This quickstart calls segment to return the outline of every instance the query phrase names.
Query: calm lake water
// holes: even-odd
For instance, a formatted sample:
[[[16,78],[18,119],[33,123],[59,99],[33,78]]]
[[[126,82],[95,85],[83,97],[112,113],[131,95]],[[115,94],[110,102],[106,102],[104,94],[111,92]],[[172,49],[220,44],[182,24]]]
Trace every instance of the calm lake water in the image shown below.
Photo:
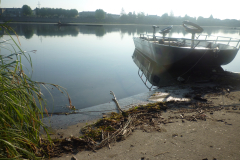
[[[134,50],[133,36],[137,36],[142,33],[152,33],[152,26],[125,26],[127,25],[116,26],[112,25],[99,27],[85,26],[58,27],[51,24],[11,24],[19,36],[21,47],[24,51],[28,51],[37,50],[36,53],[28,52],[31,56],[33,65],[33,80],[44,82],[57,84],[67,89],[72,101],[72,104],[78,109],[89,107],[99,104],[110,102],[113,96],[109,94],[112,90],[119,100],[120,99],[148,91],[138,75],[138,68],[133,61],[132,57]],[[53,103],[51,96],[44,88],[43,92],[50,108],[50,112],[58,112],[65,111],[68,104],[68,99],[55,89],[50,89],[54,99]],[[203,34],[227,36],[228,37],[240,38],[240,31],[229,28],[211,27],[204,27]],[[240,72],[240,55],[239,53],[229,65],[221,66],[226,70],[236,72]],[[191,35],[186,33],[182,26],[174,26],[169,36],[178,37],[191,37]],[[1,49],[1,54],[9,53],[5,49]],[[10,36],[4,35],[3,39],[8,40]],[[23,61],[27,69],[30,66],[24,61]],[[165,28],[163,26],[159,28]]]

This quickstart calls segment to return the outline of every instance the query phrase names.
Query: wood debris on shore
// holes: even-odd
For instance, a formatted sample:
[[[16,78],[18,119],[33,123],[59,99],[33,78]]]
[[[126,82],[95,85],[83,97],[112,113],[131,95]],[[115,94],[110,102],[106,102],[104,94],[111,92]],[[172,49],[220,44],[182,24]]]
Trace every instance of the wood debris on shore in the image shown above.
[[[126,139],[135,129],[139,129],[145,132],[153,132],[151,131],[165,132],[166,131],[163,126],[169,123],[174,123],[172,119],[180,119],[184,124],[184,121],[192,121],[205,120],[209,117],[205,114],[208,112],[211,112],[223,109],[223,107],[215,107],[209,104],[202,102],[198,102],[194,103],[190,102],[172,101],[167,102],[150,103],[146,105],[142,105],[136,106],[124,112],[127,113],[124,115],[113,112],[107,117],[99,120],[95,123],[84,127],[80,130],[84,135],[80,137],[73,137],[73,136],[63,139],[53,139],[53,145],[47,140],[42,140],[41,145],[41,150],[37,152],[39,156],[55,157],[59,157],[64,153],[76,153],[80,151],[86,150],[90,150],[94,151],[103,147],[108,146],[110,149],[110,143],[112,143]],[[163,118],[161,113],[171,109],[176,115],[168,118]],[[187,114],[191,112],[191,115]]]

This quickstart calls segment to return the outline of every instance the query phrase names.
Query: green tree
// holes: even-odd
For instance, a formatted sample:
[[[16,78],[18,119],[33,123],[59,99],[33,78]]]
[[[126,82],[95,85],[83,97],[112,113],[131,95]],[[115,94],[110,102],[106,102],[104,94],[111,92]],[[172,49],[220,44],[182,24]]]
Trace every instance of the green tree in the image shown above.
[[[133,17],[135,20],[137,16],[134,10],[132,17],[133,15]]]
[[[143,18],[144,20],[145,14],[144,12],[139,12],[137,16],[139,17],[137,18],[142,20]]]
[[[40,16],[44,16],[42,17],[47,16],[47,8],[41,8],[39,11]]]
[[[105,18],[105,12],[101,9],[97,9],[95,12],[95,16],[97,19],[101,19],[100,20]]]
[[[34,34],[34,32],[33,28],[29,27],[24,27],[23,30],[22,30],[24,35],[26,39],[30,39]]]
[[[76,9],[73,9],[69,10],[69,16],[72,17],[76,17],[78,15],[78,11]]]
[[[209,19],[213,20],[214,19],[212,15],[212,13],[209,18]]]
[[[23,5],[22,7],[22,11],[23,15],[27,15],[25,16],[29,15],[32,15],[32,9],[27,5]]]
[[[120,21],[123,23],[127,23],[129,18],[128,15],[124,14],[122,16],[121,14]]]

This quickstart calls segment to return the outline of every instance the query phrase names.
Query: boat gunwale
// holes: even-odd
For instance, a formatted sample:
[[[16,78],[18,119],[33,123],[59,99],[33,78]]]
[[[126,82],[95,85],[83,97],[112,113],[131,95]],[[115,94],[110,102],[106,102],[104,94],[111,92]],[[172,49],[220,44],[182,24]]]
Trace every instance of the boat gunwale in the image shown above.
[[[176,48],[190,49],[190,50],[194,49],[201,50],[210,50],[208,51],[212,50],[216,50],[216,48],[211,48],[201,47],[197,47],[197,46],[193,48],[192,49],[190,45],[186,47],[185,45],[185,47],[181,46],[175,46],[167,44],[164,44],[154,43],[150,41],[144,40],[149,43],[153,43],[154,45],[165,46]],[[222,50],[226,50],[224,51],[231,50],[239,50],[239,49],[233,46],[231,46],[235,48],[231,49],[220,49]]]
[[[199,44],[199,42],[212,42],[212,43],[214,42],[218,44],[217,42],[228,42],[228,44],[224,44],[225,45],[231,46],[237,49],[239,49],[240,47],[240,39],[236,38],[227,37],[221,36],[207,35],[203,35],[201,34],[197,36],[197,39],[184,38],[167,37],[159,36],[155,36],[147,34],[140,34],[140,37],[133,37],[135,38],[139,38],[150,42],[154,42],[150,39],[157,38],[154,41],[162,39],[166,40],[170,39],[168,40],[180,40],[180,39],[185,41],[186,40],[195,42],[196,40]],[[229,45],[230,43],[234,43],[232,42],[237,42],[237,44],[235,46]],[[205,39],[198,39],[200,36],[204,36],[206,37]],[[228,40],[220,40],[217,38],[228,38]],[[216,37],[216,39],[207,39],[207,38],[208,37]],[[169,46],[173,47],[177,47],[175,46],[171,46],[169,43]],[[152,38],[149,38],[150,37]]]

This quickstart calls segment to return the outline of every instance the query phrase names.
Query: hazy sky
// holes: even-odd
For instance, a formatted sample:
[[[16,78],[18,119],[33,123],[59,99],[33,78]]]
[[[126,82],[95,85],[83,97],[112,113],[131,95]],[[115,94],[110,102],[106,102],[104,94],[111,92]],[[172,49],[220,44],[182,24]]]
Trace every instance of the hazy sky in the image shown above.
[[[13,7],[18,8],[22,7],[25,4],[29,5],[33,9],[38,6],[38,1],[41,5],[41,7],[59,8],[68,9],[77,9],[79,12],[84,11],[94,11],[97,9],[103,9],[106,13],[120,14],[122,7],[126,13],[135,11],[136,13],[140,12],[144,12],[146,14],[153,15],[157,15],[161,16],[162,14],[167,13],[173,12],[175,16],[183,16],[187,14],[192,17],[197,17],[199,16],[208,17],[212,14],[214,18],[225,19],[240,19],[239,9],[239,5],[238,0],[177,0],[1,0],[1,8],[9,8]]]

